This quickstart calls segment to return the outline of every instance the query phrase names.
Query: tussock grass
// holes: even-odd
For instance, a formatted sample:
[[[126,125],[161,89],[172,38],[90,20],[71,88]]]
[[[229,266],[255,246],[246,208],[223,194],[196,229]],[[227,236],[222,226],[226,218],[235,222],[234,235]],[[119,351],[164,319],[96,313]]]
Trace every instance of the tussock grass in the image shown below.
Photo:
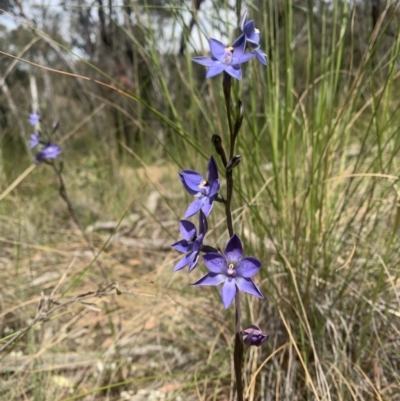
[[[234,228],[245,242],[246,252],[263,260],[259,283],[267,301],[245,298],[245,322],[258,324],[271,335],[265,347],[247,351],[245,365],[248,400],[394,400],[400,395],[399,358],[399,196],[397,192],[399,140],[398,60],[400,40],[398,34],[398,6],[388,1],[376,26],[366,34],[360,7],[336,0],[316,10],[289,0],[279,6],[274,2],[247,4],[262,33],[270,65],[265,69],[254,62],[246,66],[243,81],[234,88],[245,107],[245,120],[237,145],[243,161],[235,171]],[[121,222],[117,232],[95,232],[90,235],[111,282],[118,282],[122,295],[111,294],[82,303],[77,300],[28,331],[1,362],[26,357],[25,364],[5,373],[1,398],[15,400],[124,399],[120,392],[137,392],[162,399],[230,399],[232,392],[232,312],[222,310],[217,289],[188,287],[201,273],[198,268],[191,276],[171,273],[177,254],[126,242],[118,238],[176,241],[178,224],[188,201],[175,175],[181,167],[205,171],[206,160],[212,152],[211,134],[228,138],[221,82],[218,78],[204,82],[204,69],[191,64],[192,44],[201,42],[193,31],[184,57],[160,52],[157,33],[143,20],[139,26],[147,34],[144,42],[120,27],[146,65],[154,90],[142,94],[140,84],[133,93],[113,81],[122,90],[118,94],[102,93],[99,86],[88,83],[82,94],[88,103],[106,105],[101,114],[92,114],[87,128],[71,135],[65,144],[65,176],[71,198],[85,227],[100,219]],[[0,205],[1,230],[2,338],[0,345],[34,318],[42,290],[47,296],[56,288],[55,299],[73,299],[97,288],[102,279],[96,264],[58,197],[51,171],[42,166],[37,168],[3,199]],[[208,241],[223,247],[227,239],[222,211],[217,205],[210,222]],[[128,145],[115,133],[125,124],[137,133],[135,146]],[[85,65],[85,73],[108,82],[108,72]],[[86,111],[75,98],[75,118],[84,120]],[[233,27],[209,11],[196,18],[210,18]],[[121,221],[133,213],[139,216],[125,226]],[[64,354],[76,358],[71,362],[59,362]],[[75,125],[69,121],[65,131],[74,132]],[[144,8],[145,16],[150,19],[151,8]],[[178,9],[174,9],[177,23],[181,23]],[[114,110],[120,125],[115,128]],[[108,132],[98,141],[99,132]],[[14,171],[8,184],[18,175]]]

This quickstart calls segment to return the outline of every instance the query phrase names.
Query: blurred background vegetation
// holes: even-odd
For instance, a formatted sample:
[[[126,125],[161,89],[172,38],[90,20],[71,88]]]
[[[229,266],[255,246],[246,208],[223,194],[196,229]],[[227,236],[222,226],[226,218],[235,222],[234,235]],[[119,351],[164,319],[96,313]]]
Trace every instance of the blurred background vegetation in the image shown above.
[[[235,171],[234,224],[249,253],[264,261],[258,282],[267,301],[245,298],[245,323],[256,323],[271,336],[263,348],[246,352],[245,367],[248,400],[400,400],[400,326],[399,239],[400,207],[397,187],[400,141],[399,55],[400,2],[392,0],[344,1],[340,0],[184,1],[93,0],[30,2],[0,1],[0,283],[0,348],[21,333],[0,355],[1,399],[64,400],[232,400],[232,362],[233,312],[223,310],[217,290],[188,287],[202,272],[200,267],[190,276],[171,273],[177,255],[168,248],[178,237],[178,223],[189,201],[176,177],[178,169],[191,168],[203,172],[212,149],[211,134],[228,138],[220,77],[205,81],[205,68],[191,63],[191,56],[207,54],[209,36],[230,44],[237,34],[238,18],[246,10],[261,32],[261,44],[270,61],[266,69],[254,60],[244,67],[243,80],[235,86],[235,96],[244,102],[245,119],[237,146],[243,161]],[[64,178],[72,203],[91,242],[88,246],[58,194],[57,180],[48,166],[32,167],[33,155],[27,144],[31,130],[28,119],[37,87],[43,130],[50,131],[53,121],[61,121],[53,141],[61,143]],[[210,222],[209,242],[223,248],[227,239],[223,212],[217,205]],[[37,322],[37,307],[45,295],[55,302],[72,302]],[[90,302],[82,303],[79,296],[92,292]],[[120,296],[108,284],[119,282]]]

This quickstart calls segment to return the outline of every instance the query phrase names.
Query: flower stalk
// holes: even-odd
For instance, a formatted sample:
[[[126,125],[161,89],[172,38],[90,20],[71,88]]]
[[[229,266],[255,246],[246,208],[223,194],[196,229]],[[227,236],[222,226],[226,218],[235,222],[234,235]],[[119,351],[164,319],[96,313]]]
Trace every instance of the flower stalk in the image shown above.
[[[236,120],[234,128],[232,124],[231,109],[231,94],[232,80],[229,74],[224,71],[222,84],[225,101],[227,118],[228,122],[230,143],[229,144],[230,152],[229,163],[227,160],[225,151],[220,137],[213,134],[212,141],[216,151],[220,156],[225,169],[227,188],[225,206],[225,212],[228,232],[230,237],[234,236],[231,208],[233,191],[233,169],[228,164],[233,160],[235,151],[235,141],[241,127],[243,118],[243,113],[242,102],[238,100],[238,116]],[[243,379],[242,375],[243,357],[243,345],[241,333],[241,318],[240,295],[239,290],[235,296],[235,332],[234,355],[234,367],[236,383],[236,389],[238,397],[238,401],[243,401]]]
[[[96,253],[87,235],[76,214],[71,201],[68,195],[62,173],[63,169],[63,163],[61,160],[57,165],[56,161],[57,157],[62,153],[60,146],[51,142],[51,137],[59,127],[59,123],[57,120],[53,125],[51,134],[44,136],[42,132],[38,130],[31,134],[29,142],[29,146],[31,149],[36,148],[35,161],[35,165],[46,164],[51,166],[57,177],[59,184],[59,192],[60,196],[65,203],[72,219],[79,230],[90,249],[99,267],[104,280],[108,283],[108,277],[103,267],[97,259]],[[29,115],[29,123],[32,127],[37,128],[41,121],[41,115],[38,111]]]
[[[241,319],[240,294],[238,290],[235,297],[235,333],[234,356],[234,367],[236,383],[236,388],[238,399],[238,401],[243,401],[243,379],[242,375],[243,357],[243,344],[241,338]],[[230,153],[229,160],[233,158],[235,147],[235,140],[239,130],[234,136],[231,114],[231,98],[232,78],[224,71],[223,84],[223,91],[225,99],[226,111],[228,122],[230,137]],[[233,173],[232,169],[228,169],[228,164],[225,163],[227,188],[227,200],[225,206],[225,211],[229,236],[233,237],[233,228],[231,206],[233,191]]]
[[[264,298],[252,278],[260,270],[262,263],[254,257],[245,257],[241,240],[234,231],[231,208],[234,188],[233,171],[241,160],[241,155],[235,153],[236,140],[241,128],[244,114],[242,101],[238,100],[236,114],[232,117],[232,78],[240,80],[242,76],[241,65],[254,58],[266,66],[266,57],[259,45],[260,35],[252,20],[248,21],[245,14],[240,24],[241,35],[230,46],[226,46],[216,39],[209,39],[211,55],[191,58],[194,62],[208,67],[206,78],[211,78],[223,73],[222,86],[226,110],[226,115],[229,134],[229,142],[225,151],[221,135],[214,134],[211,139],[214,148],[221,160],[225,172],[226,186],[226,197],[221,196],[217,164],[212,156],[208,163],[206,179],[195,170],[184,170],[179,173],[179,177],[186,191],[196,199],[186,208],[185,219],[200,213],[198,231],[192,222],[180,220],[180,229],[183,239],[173,244],[174,249],[185,254],[175,266],[174,271],[182,270],[185,266],[189,266],[189,273],[195,268],[199,260],[199,253],[203,252],[202,259],[209,272],[191,285],[202,286],[216,286],[222,284],[221,297],[224,307],[228,308],[235,303],[235,339],[233,356],[237,397],[238,401],[244,401],[243,372],[242,373],[244,345],[259,346],[269,338],[257,326],[251,325],[241,331],[241,306],[240,291],[262,299]],[[214,247],[204,243],[207,231],[207,218],[210,214],[215,202],[224,204],[227,228],[230,238],[223,252],[218,246]]]

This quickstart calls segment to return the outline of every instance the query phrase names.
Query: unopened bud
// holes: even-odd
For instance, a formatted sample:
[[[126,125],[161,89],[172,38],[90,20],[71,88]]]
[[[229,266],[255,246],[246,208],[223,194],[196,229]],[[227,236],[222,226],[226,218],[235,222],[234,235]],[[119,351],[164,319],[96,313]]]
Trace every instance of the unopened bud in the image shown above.
[[[211,140],[213,145],[216,149],[221,146],[222,142],[222,140],[220,136],[216,134],[213,134]]]
[[[227,162],[225,153],[224,149],[222,145],[222,140],[220,136],[216,134],[213,134],[211,140],[214,147],[216,151],[220,156],[224,164],[225,166]]]
[[[226,171],[229,172],[240,163],[241,159],[241,155],[236,155],[232,157],[232,158],[228,163],[226,167]]]
[[[243,330],[242,335],[242,339],[244,343],[245,344],[251,346],[256,346],[258,347],[267,341],[269,337],[269,335],[262,332],[260,328],[254,325],[249,326]]]

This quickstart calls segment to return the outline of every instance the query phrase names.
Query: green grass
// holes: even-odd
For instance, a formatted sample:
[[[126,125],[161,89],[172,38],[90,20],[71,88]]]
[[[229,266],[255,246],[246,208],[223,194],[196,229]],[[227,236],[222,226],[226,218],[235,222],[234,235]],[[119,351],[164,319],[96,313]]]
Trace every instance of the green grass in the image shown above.
[[[331,11],[327,5],[313,14],[311,5],[285,0],[280,10],[272,0],[261,10],[249,3],[250,13],[262,33],[269,64],[267,69],[254,61],[244,67],[244,80],[234,86],[235,96],[244,102],[245,116],[236,151],[242,155],[242,162],[234,171],[233,219],[235,229],[245,243],[246,252],[264,261],[258,280],[267,301],[244,297],[245,322],[258,324],[271,335],[267,345],[245,354],[245,382],[249,400],[394,400],[400,391],[399,359],[399,198],[394,186],[398,176],[399,132],[398,63],[400,40],[394,5],[385,9],[372,34],[358,7],[336,0]],[[9,385],[0,395],[0,399],[68,400],[77,399],[120,399],[120,391],[159,390],[169,399],[229,399],[232,392],[233,311],[223,311],[217,289],[188,287],[204,268],[190,275],[171,273],[176,253],[133,248],[117,241],[106,247],[112,233],[95,233],[91,236],[110,281],[118,282],[124,294],[90,300],[90,306],[74,302],[29,331],[12,349],[30,357],[28,367],[4,376]],[[180,168],[191,168],[204,172],[208,156],[213,153],[211,134],[219,134],[227,144],[228,134],[220,76],[204,82],[204,68],[190,62],[191,53],[180,56],[159,53],[159,32],[150,30],[146,23],[152,9],[145,7],[142,24],[145,40],[120,26],[122,35],[131,40],[142,67],[151,83],[139,79],[133,92],[120,86],[123,93],[106,92],[97,84],[85,83],[79,99],[67,86],[75,79],[63,77],[62,94],[71,107],[63,109],[60,98],[54,105],[65,124],[63,136],[75,131],[91,110],[103,102],[107,105],[64,143],[65,182],[83,225],[99,220],[120,220],[129,213],[140,217],[124,235],[133,238],[176,240],[179,219],[189,201],[176,177]],[[4,287],[1,310],[2,325],[15,332],[24,328],[35,315],[41,290],[48,296],[62,277],[55,296],[65,300],[96,289],[102,278],[84,242],[57,195],[56,179],[44,165],[33,171],[0,202],[4,267],[0,274]],[[51,356],[75,352],[109,366],[100,371],[93,362],[84,369],[73,367],[35,368],[41,352]],[[216,206],[209,224],[212,229],[207,240],[223,248],[228,237],[222,208]],[[8,159],[3,142],[6,178],[2,191],[29,165],[28,157],[18,164]],[[108,83],[110,74],[103,66],[82,65],[81,73]],[[136,135],[132,153],[120,144],[124,124]],[[158,207],[149,211],[149,196],[159,194]],[[51,272],[54,277],[36,286],[29,283]],[[3,330],[0,346],[13,334]],[[179,9],[174,9],[175,23],[180,23]],[[221,21],[232,30],[235,22]],[[192,33],[187,46],[197,40]],[[58,377],[68,378],[64,387]],[[53,85],[60,77],[51,74]]]

